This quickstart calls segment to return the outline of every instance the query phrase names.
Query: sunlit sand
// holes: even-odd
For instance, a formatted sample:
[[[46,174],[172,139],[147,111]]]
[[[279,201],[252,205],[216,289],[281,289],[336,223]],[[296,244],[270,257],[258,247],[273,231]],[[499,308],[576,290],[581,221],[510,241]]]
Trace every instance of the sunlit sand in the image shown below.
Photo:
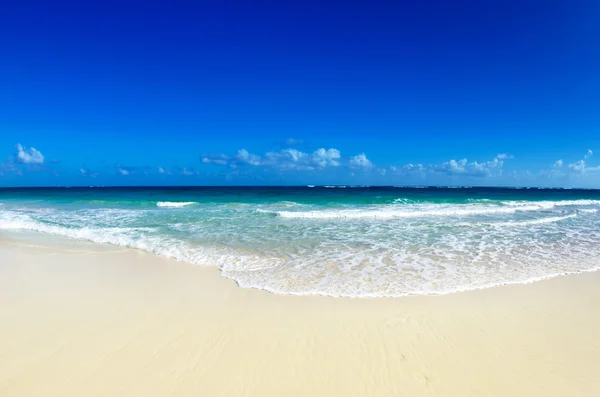
[[[551,280],[441,296],[420,296],[389,299],[356,299],[276,295],[258,290],[240,288],[218,274],[218,270],[173,261],[139,251],[53,238],[24,238],[0,237],[0,396],[28,396],[583,396],[600,396],[600,273],[560,277]]]

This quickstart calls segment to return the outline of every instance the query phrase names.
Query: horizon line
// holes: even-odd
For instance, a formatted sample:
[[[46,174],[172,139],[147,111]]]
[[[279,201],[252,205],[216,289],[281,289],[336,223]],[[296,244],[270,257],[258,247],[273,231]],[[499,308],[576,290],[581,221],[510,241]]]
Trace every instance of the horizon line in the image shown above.
[[[591,190],[593,191],[600,190],[600,188],[568,187],[515,186],[494,186],[482,185],[478,186],[458,185],[351,185],[347,184],[309,185],[301,185],[80,185],[48,186],[0,186],[0,190],[11,189],[11,190],[24,189],[69,189],[74,188],[78,189],[111,188],[119,188],[123,189],[132,188],[137,188],[141,189],[146,188],[396,188],[419,189],[435,188],[440,189],[471,189],[475,188],[498,189],[512,189],[516,190],[527,189],[554,190]]]

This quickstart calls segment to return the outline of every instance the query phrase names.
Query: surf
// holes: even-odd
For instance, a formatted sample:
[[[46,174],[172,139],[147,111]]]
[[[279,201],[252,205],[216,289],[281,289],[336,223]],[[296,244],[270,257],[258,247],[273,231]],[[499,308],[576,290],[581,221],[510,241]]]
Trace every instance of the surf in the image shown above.
[[[157,202],[156,205],[157,207],[168,208],[179,208],[189,206],[196,204],[198,204],[195,202]]]

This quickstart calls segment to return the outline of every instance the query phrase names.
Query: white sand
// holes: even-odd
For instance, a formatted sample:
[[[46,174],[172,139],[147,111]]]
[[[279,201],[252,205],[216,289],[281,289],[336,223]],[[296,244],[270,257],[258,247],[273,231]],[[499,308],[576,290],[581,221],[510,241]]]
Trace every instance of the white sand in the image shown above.
[[[38,241],[0,237],[0,396],[471,396],[600,396],[600,273],[593,273],[559,278],[543,282],[448,295],[386,299],[338,299],[318,297],[279,296],[256,290],[243,289],[218,275],[218,270],[173,262],[148,253],[58,239]]]

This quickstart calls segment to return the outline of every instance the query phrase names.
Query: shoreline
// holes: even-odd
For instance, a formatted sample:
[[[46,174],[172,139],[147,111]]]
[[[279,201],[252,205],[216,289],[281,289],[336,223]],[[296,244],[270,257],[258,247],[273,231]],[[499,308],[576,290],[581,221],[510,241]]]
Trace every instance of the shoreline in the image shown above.
[[[555,277],[543,281],[441,295],[416,295],[394,298],[335,298],[320,296],[277,295],[261,290],[238,287],[235,282],[220,275],[218,269],[188,264],[132,249],[65,239],[55,236],[10,238],[0,236],[0,319],[0,362],[0,394],[10,396],[152,396],[280,396],[370,395],[451,396],[480,395],[491,396],[587,396],[600,394],[600,338],[596,336],[600,321],[597,305],[600,300],[600,272]]]
[[[95,246],[100,249],[93,253],[106,253],[109,246],[113,252],[139,252],[151,255],[164,260],[172,261],[189,266],[196,266],[204,268],[217,269],[221,277],[234,283],[238,288],[258,290],[275,295],[306,297],[320,297],[338,299],[396,299],[409,297],[432,296],[442,296],[472,292],[512,286],[527,285],[550,280],[557,278],[600,272],[600,264],[596,267],[586,270],[570,271],[537,277],[523,281],[513,281],[440,292],[430,292],[408,293],[400,295],[363,295],[359,296],[349,295],[338,295],[319,293],[313,293],[279,292],[268,289],[242,285],[235,279],[224,274],[218,266],[201,265],[151,251],[129,246],[110,243],[93,241],[81,238],[75,238],[58,234],[40,232],[40,231],[27,230],[28,231],[15,231],[0,233],[0,244],[13,244],[23,246],[19,241],[28,240],[48,242],[48,245],[36,247],[53,250],[57,247],[51,243],[62,242],[62,245],[69,244],[79,244]],[[33,248],[36,245],[25,245]]]

